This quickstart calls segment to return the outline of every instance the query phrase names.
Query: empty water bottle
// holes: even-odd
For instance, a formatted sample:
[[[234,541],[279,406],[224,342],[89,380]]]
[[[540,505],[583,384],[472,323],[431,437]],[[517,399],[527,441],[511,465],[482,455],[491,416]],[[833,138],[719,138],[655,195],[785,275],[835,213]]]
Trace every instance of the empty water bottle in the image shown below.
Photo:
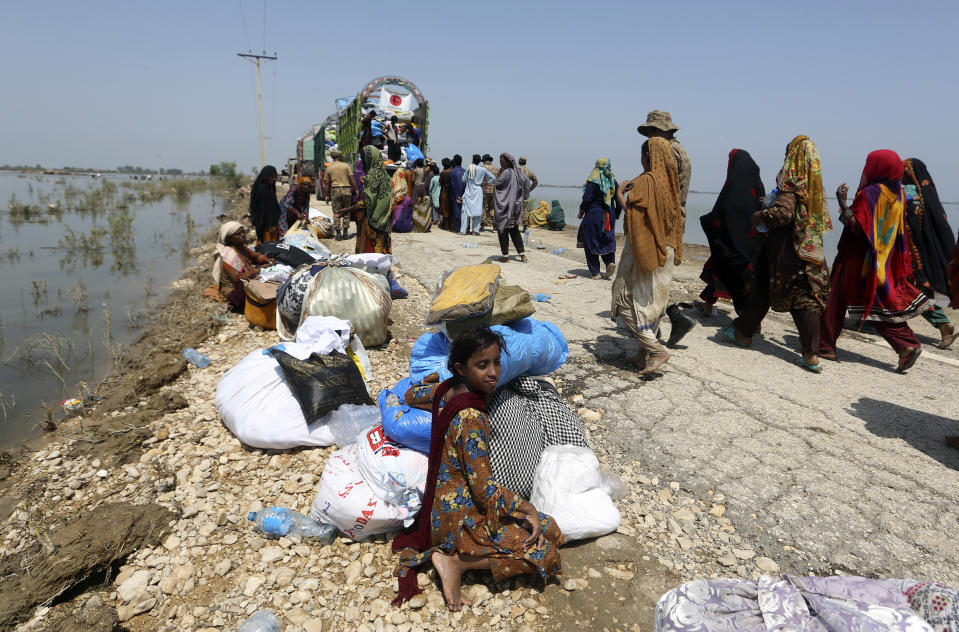
[[[566,252],[566,248],[565,247],[561,247],[553,250],[552,253],[554,255],[560,255]]]
[[[477,243],[467,242],[463,242],[459,245],[464,248],[478,248],[478,244]]]
[[[364,405],[344,404],[330,413],[327,425],[335,444],[342,447],[356,442],[358,434],[379,423],[381,419],[378,406]]]
[[[318,539],[325,544],[330,542],[335,538],[338,531],[334,525],[317,522],[310,517],[281,507],[273,507],[257,512],[248,513],[248,519],[254,523],[256,529],[266,534],[277,538],[288,535],[292,536],[313,537]]]
[[[524,236],[524,245],[528,245],[530,241],[530,231],[528,227],[525,229]]]
[[[200,368],[205,368],[209,366],[211,362],[209,357],[199,352],[192,348],[188,348],[183,351],[184,358],[189,362]]]
[[[274,613],[268,610],[259,610],[243,623],[238,630],[238,632],[282,632],[282,626]]]
[[[549,295],[542,293],[538,293],[535,298],[539,302],[547,302],[551,299],[551,295]]]

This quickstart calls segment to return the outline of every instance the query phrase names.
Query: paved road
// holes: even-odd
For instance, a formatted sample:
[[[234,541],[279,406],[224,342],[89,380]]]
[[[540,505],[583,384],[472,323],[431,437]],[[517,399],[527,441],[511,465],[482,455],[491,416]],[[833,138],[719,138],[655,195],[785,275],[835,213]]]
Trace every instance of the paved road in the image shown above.
[[[572,393],[581,392],[589,406],[603,411],[605,450],[622,459],[622,468],[638,459],[649,476],[660,475],[705,498],[707,490],[727,495],[728,514],[739,532],[756,550],[778,561],[785,573],[845,572],[875,576],[908,576],[956,581],[959,576],[959,453],[942,442],[945,434],[959,434],[959,353],[928,347],[907,376],[894,373],[895,354],[877,337],[849,333],[840,339],[841,363],[829,363],[822,375],[811,375],[794,365],[799,337],[788,315],[771,313],[752,349],[732,348],[714,340],[719,326],[730,322],[728,305],[689,334],[661,377],[641,381],[628,360],[635,354],[635,342],[608,319],[610,282],[559,278],[569,272],[585,274],[583,254],[573,247],[574,234],[534,230],[534,240],[542,237],[548,248],[529,251],[530,263],[511,262],[502,266],[504,280],[553,297],[549,304],[538,304],[537,318],[555,321],[570,342],[571,359],[559,373]],[[495,252],[495,237],[466,238],[438,232],[394,236],[394,249],[403,271],[430,288],[444,269],[483,261]],[[690,299],[698,289],[699,258],[677,268],[673,295]],[[923,320],[911,320],[924,343],[935,343],[939,334]],[[556,245],[570,248],[563,257],[549,254]],[[476,250],[459,247],[466,240],[481,244]]]

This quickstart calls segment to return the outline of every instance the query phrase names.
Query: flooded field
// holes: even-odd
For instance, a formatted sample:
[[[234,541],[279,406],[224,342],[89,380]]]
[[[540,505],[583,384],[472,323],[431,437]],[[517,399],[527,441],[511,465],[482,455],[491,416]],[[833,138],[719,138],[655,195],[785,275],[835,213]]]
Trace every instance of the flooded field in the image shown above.
[[[60,176],[0,172],[0,359],[0,447],[21,441],[51,416],[59,414],[62,401],[73,398],[84,400],[93,384],[107,372],[125,344],[134,339],[145,318],[161,304],[170,285],[190,262],[190,250],[224,210],[224,202],[204,178],[171,178],[149,181],[133,180],[126,176]]]

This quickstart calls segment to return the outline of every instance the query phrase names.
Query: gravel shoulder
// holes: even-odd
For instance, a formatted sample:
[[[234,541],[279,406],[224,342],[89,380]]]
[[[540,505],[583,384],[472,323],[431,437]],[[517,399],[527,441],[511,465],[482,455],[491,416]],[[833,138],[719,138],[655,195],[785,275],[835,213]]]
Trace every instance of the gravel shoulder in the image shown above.
[[[274,608],[290,630],[360,630],[364,632],[463,629],[597,629],[650,630],[657,597],[683,580],[725,576],[757,577],[761,573],[849,573],[958,581],[959,553],[953,542],[959,516],[959,454],[943,443],[943,435],[956,432],[955,352],[928,348],[908,375],[893,373],[894,353],[873,336],[848,333],[841,338],[842,361],[815,377],[793,365],[799,338],[788,316],[771,313],[753,349],[731,348],[713,339],[719,325],[729,323],[729,304],[694,329],[657,379],[641,380],[628,363],[636,344],[608,318],[610,282],[585,279],[585,264],[572,233],[534,230],[529,262],[502,265],[505,281],[552,295],[550,303],[537,303],[537,318],[554,321],[570,342],[571,360],[553,376],[564,397],[584,417],[595,452],[625,480],[630,493],[618,503],[624,520],[618,533],[563,549],[565,575],[545,587],[521,578],[493,586],[480,574],[465,579],[474,607],[456,615],[446,612],[433,573],[421,575],[425,596],[397,610],[387,606],[394,595],[393,556],[385,537],[358,544],[341,538],[328,547],[310,546],[295,537],[266,542],[249,528],[245,513],[274,503],[308,513],[329,449],[257,450],[241,445],[218,420],[213,399],[218,379],[248,352],[275,343],[275,333],[251,329],[241,315],[218,320],[215,306],[197,301],[182,304],[183,312],[201,314],[205,332],[167,331],[165,363],[143,365],[120,376],[127,385],[84,418],[66,423],[45,446],[9,463],[3,480],[1,561],[33,573],[34,546],[57,540],[56,534],[80,517],[113,505],[139,507],[158,528],[126,530],[141,536],[134,548],[70,579],[11,612],[1,626],[22,629],[232,630],[258,607]],[[370,351],[374,393],[405,375],[411,343],[421,332],[431,287],[446,268],[483,261],[497,252],[493,234],[468,239],[442,232],[393,236],[400,280],[411,298],[394,302],[391,342]],[[674,299],[689,300],[698,293],[704,248],[690,247],[674,279]],[[213,248],[196,250],[197,267],[177,283],[184,296],[198,296],[205,285]],[[208,369],[189,368],[176,359],[185,338],[213,360]],[[115,537],[122,518],[100,522],[101,540]],[[924,343],[936,340],[932,326],[912,320]],[[59,560],[65,548],[41,548],[42,554]],[[353,242],[330,242],[335,251],[346,251]],[[556,246],[569,248],[561,257],[549,254]],[[461,241],[478,243],[478,249],[461,248]]]

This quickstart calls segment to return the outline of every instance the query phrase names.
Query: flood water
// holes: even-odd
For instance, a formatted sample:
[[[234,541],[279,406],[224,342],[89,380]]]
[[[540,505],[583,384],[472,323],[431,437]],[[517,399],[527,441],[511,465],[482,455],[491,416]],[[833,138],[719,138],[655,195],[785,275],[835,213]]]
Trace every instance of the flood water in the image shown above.
[[[704,193],[690,192],[687,198],[687,218],[684,237],[685,243],[708,245],[706,238],[699,221],[700,216],[710,213],[719,193]],[[567,224],[574,226],[579,226],[577,215],[582,197],[581,188],[538,187],[531,196],[538,203],[542,198],[548,201],[559,200],[564,210]],[[838,243],[842,230],[842,225],[838,220],[838,202],[834,199],[829,199],[829,206],[835,229],[825,235],[825,246],[827,261],[831,263],[835,256]],[[943,203],[950,224],[954,231],[959,227],[959,203]],[[616,223],[616,232],[622,234],[622,218]]]
[[[214,195],[206,183],[187,180],[133,181],[127,176],[109,175],[104,177],[39,175],[0,172],[0,345],[0,446],[9,446],[26,438],[47,417],[42,405],[59,412],[62,400],[83,397],[108,371],[121,347],[134,339],[150,311],[162,303],[172,282],[192,263],[189,250],[226,209],[226,200]]]

